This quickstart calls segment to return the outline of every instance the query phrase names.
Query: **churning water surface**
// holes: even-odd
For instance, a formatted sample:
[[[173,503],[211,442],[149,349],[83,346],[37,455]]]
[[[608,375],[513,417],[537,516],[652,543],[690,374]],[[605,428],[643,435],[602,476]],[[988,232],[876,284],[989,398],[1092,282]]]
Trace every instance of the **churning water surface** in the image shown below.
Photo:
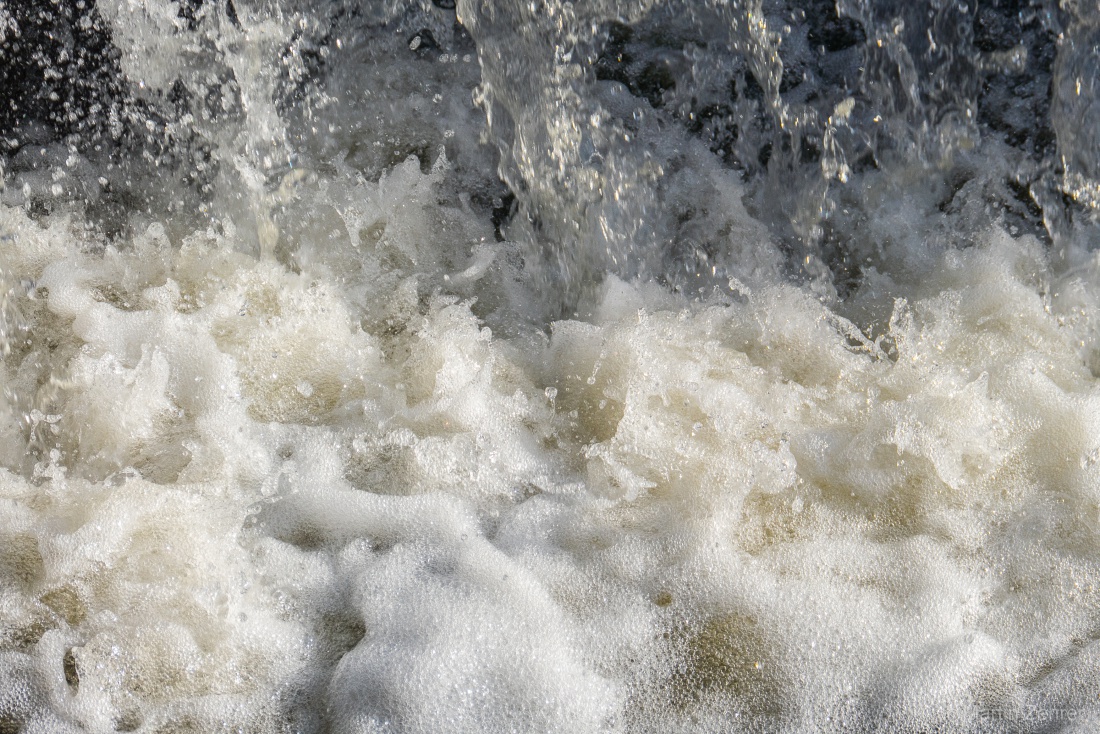
[[[1100,10],[1077,0],[837,0],[332,0],[5,0],[0,14],[0,733],[88,732],[1095,732],[1100,722]]]

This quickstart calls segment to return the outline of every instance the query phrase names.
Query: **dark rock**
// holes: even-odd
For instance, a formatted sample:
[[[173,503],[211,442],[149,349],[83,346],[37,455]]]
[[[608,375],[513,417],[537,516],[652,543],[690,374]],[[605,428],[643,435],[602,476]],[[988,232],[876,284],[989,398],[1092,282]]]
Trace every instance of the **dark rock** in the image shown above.
[[[233,0],[226,0],[225,12],[228,20],[239,30],[243,30],[243,27],[239,19]]]
[[[595,65],[595,74],[597,79],[615,81],[631,87],[632,83],[629,72],[632,57],[626,50],[626,45],[632,38],[634,34],[633,29],[623,23],[612,22],[607,25],[606,32],[606,41]]]
[[[836,13],[836,4],[828,0],[812,2],[806,10],[806,23],[809,28],[806,33],[806,40],[815,46],[823,46],[828,53],[833,53],[864,44],[867,40],[867,34],[862,23],[853,18],[841,17]]]
[[[976,49],[985,53],[1008,50],[1016,46],[1020,39],[1021,30],[1018,16],[1001,13],[993,6],[980,7],[975,16],[973,26],[973,43]]]
[[[764,169],[766,169],[772,157],[773,144],[769,142],[761,147],[757,157],[759,165]]]
[[[647,64],[639,75],[634,85],[638,95],[643,97],[649,101],[652,107],[657,108],[662,106],[664,93],[676,86],[676,79],[666,63],[657,61]]]
[[[755,77],[751,72],[746,71],[742,77],[741,94],[745,99],[756,101],[762,101],[764,97],[764,91],[762,87]]]
[[[792,90],[802,84],[805,79],[805,68],[800,64],[795,64],[791,65],[785,65],[782,73],[779,91],[785,93]]]
[[[510,220],[514,213],[516,204],[516,197],[514,193],[509,192],[493,202],[494,205],[492,209],[491,220],[494,226],[494,233],[497,241],[502,241],[505,239],[501,228]]]
[[[803,164],[816,164],[820,162],[821,158],[821,151],[818,140],[807,137],[803,137],[800,142],[799,162]]]

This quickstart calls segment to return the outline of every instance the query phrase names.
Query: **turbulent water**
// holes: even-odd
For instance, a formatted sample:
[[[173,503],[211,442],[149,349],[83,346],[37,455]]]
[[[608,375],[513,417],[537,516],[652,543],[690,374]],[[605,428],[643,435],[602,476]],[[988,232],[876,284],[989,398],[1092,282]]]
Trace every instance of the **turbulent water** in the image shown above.
[[[320,4],[296,0],[0,0],[0,733],[90,732],[1096,732],[1100,719],[1100,15],[1093,2],[838,0],[366,0]]]

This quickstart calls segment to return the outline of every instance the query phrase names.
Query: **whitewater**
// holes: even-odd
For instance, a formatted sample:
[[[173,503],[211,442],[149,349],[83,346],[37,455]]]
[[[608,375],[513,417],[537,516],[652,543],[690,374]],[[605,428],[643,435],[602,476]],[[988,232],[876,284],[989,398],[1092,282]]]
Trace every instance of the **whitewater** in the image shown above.
[[[858,732],[1095,732],[1100,726],[1100,15],[1090,2],[602,0],[332,0],[60,0],[52,4],[5,0],[0,20],[0,733]]]

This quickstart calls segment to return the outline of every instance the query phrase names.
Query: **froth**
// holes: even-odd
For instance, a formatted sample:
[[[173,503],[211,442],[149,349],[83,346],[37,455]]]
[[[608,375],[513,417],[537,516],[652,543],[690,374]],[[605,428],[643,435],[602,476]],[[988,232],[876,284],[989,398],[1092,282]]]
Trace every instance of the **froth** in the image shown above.
[[[45,249],[29,315],[37,327],[22,357],[55,378],[37,387],[37,424],[7,433],[39,453],[29,475],[12,466],[3,476],[6,692],[1,715],[27,730],[69,723],[92,730],[243,727],[256,732],[327,725],[339,731],[657,730],[724,729],[738,716],[751,729],[985,727],[995,716],[1024,722],[1044,696],[1086,713],[1081,684],[1091,676],[1097,509],[1095,389],[1065,300],[1092,271],[1056,276],[1035,241],[993,233],[979,247],[946,250],[928,278],[895,284],[888,312],[871,286],[845,302],[857,325],[792,283],[740,284],[737,299],[692,304],[612,278],[593,322],[558,321],[546,340],[494,336],[459,298],[439,294],[409,302],[399,328],[364,311],[365,283],[234,254],[202,234],[175,248],[155,226],[124,248],[90,253],[59,218],[21,251],[29,269]],[[478,262],[473,253],[451,271],[456,278]]]

